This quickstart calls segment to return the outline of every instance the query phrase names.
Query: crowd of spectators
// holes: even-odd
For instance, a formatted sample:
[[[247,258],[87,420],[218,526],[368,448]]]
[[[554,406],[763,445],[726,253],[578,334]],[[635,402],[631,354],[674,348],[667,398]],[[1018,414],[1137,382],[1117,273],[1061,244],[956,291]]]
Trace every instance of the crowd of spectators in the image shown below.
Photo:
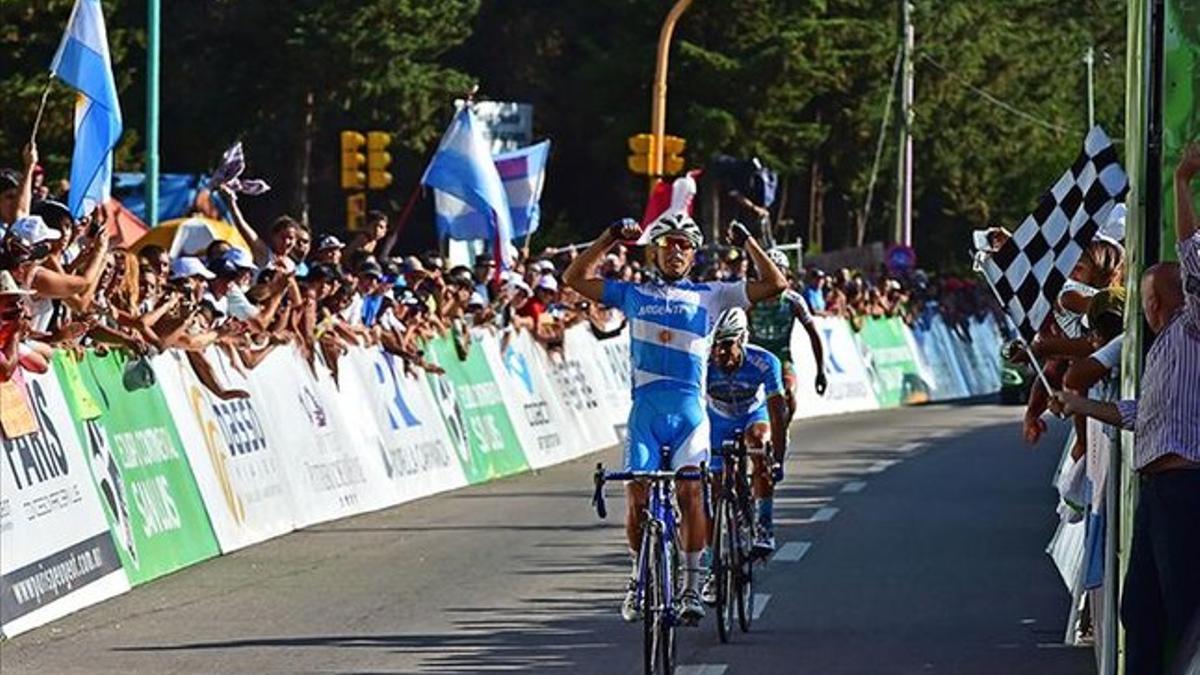
[[[203,355],[211,346],[223,350],[237,367],[251,370],[279,345],[294,344],[312,365],[319,359],[336,374],[339,357],[352,344],[379,346],[400,358],[408,369],[441,370],[423,356],[426,340],[450,333],[461,356],[467,355],[472,329],[485,328],[507,335],[524,330],[553,354],[563,349],[565,330],[585,322],[599,339],[619,334],[626,322],[617,310],[592,303],[560,283],[559,274],[576,254],[575,248],[549,248],[534,256],[523,250],[501,270],[492,254],[479,254],[470,265],[450,266],[440,254],[390,256],[387,245],[388,217],[380,211],[369,212],[363,229],[347,242],[332,234],[315,233],[296,219],[283,215],[261,230],[246,222],[234,190],[216,189],[245,245],[215,238],[199,249],[171,252],[160,245],[115,246],[101,210],[77,219],[44,182],[33,146],[25,152],[23,170],[0,170],[0,377],[6,380],[17,366],[45,371],[55,349],[122,349],[137,358],[169,349],[184,350],[202,381],[220,397],[239,397],[247,394],[221,386]],[[810,268],[793,276],[793,285],[806,297],[815,315],[848,317],[856,327],[867,317],[897,316],[913,324],[936,310],[965,333],[965,320],[988,310],[976,284],[953,276],[931,277],[920,271],[903,278]],[[738,279],[752,272],[745,254],[737,249],[709,248],[696,274],[702,279]],[[616,246],[600,264],[604,276],[640,282],[653,272],[634,247]]]
[[[489,327],[500,332],[527,331],[550,351],[562,350],[565,329],[586,321],[600,338],[618,334],[625,323],[616,311],[593,305],[558,283],[565,256],[533,258],[523,254],[501,271],[492,255],[479,255],[470,266],[451,266],[437,253],[391,257],[382,249],[389,219],[377,210],[367,214],[366,227],[346,243],[332,234],[317,235],[296,219],[281,215],[260,233],[243,218],[235,191],[218,189],[245,246],[215,238],[199,249],[172,252],[158,245],[114,246],[102,210],[74,219],[65,204],[38,182],[36,148],[26,150],[24,170],[0,170],[0,379],[8,379],[18,366],[37,372],[46,370],[55,350],[120,349],[137,358],[172,348],[184,351],[206,385],[221,397],[242,397],[244,392],[222,388],[202,354],[213,346],[225,351],[237,367],[251,370],[279,345],[295,345],[312,365],[319,359],[336,374],[339,357],[350,345],[376,345],[401,358],[408,369],[421,368],[438,374],[441,368],[423,358],[424,341],[449,332],[463,356],[469,348],[471,329]]]

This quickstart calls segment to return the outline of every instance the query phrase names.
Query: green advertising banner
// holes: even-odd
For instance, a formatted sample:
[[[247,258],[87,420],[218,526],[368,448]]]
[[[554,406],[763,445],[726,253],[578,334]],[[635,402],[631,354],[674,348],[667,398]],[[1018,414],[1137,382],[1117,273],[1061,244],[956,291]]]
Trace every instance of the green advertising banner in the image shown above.
[[[103,358],[91,353],[81,362],[60,351],[53,363],[66,397],[121,558],[131,583],[137,585],[218,554],[219,548],[177,432],[159,387],[138,376],[140,372],[122,355],[113,351]],[[126,378],[127,364],[132,372]]]
[[[468,481],[472,484],[523,471],[529,468],[515,431],[505,409],[503,395],[494,379],[482,350],[478,348],[469,349],[466,360],[459,359],[453,338],[444,336],[427,343],[426,354],[446,371],[444,375],[427,374],[428,381]]]
[[[1174,260],[1176,240],[1174,198],[1174,173],[1184,148],[1189,141],[1200,140],[1200,0],[1166,0],[1165,6],[1163,49],[1164,57],[1162,148],[1162,205],[1163,227],[1160,256],[1164,260]],[[1200,199],[1200,182],[1192,181],[1193,199]]]
[[[865,359],[870,366],[870,372],[877,399],[882,407],[895,407],[905,403],[914,403],[928,400],[928,389],[921,377],[917,357],[904,334],[905,328],[901,320],[896,318],[873,318],[865,321],[861,330],[856,336]]]

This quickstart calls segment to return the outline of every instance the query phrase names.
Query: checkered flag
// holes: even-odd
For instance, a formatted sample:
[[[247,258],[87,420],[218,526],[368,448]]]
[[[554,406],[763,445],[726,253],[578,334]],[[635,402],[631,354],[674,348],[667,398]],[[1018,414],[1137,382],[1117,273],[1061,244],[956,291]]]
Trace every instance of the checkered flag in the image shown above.
[[[1051,312],[1064,283],[1083,252],[1127,192],[1128,181],[1111,141],[1098,125],[1088,133],[1081,153],[1074,164],[1040,200],[1034,212],[1025,219],[1011,238],[989,255],[983,253],[982,272],[993,287],[1002,305],[1027,343],[1031,342]]]

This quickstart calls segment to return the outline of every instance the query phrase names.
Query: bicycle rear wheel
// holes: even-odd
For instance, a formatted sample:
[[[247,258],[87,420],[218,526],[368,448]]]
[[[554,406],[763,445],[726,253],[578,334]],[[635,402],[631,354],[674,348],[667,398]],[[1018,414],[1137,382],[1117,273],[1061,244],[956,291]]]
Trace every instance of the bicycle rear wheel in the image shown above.
[[[712,558],[712,573],[716,589],[715,617],[720,641],[727,644],[732,638],[734,621],[735,603],[733,589],[736,581],[734,561],[734,551],[731,545],[731,509],[728,500],[720,499],[715,510],[716,520],[714,527]]]
[[[659,536],[651,533],[651,529],[648,525],[643,536],[641,552],[644,560],[644,568],[642,596],[642,605],[644,636],[644,672],[648,675],[654,675],[658,662],[658,654],[660,647],[660,624],[663,619],[662,608],[664,604],[661,592],[663,587],[660,579],[659,558]]]

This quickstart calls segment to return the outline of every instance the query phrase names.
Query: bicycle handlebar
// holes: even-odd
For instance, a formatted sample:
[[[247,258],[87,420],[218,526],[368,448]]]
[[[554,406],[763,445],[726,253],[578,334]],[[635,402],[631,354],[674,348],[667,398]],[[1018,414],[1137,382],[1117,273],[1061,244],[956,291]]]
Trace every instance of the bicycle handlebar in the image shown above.
[[[602,463],[598,463],[593,475],[594,489],[592,504],[595,508],[597,515],[602,519],[606,518],[607,511],[603,488],[606,482],[618,480],[624,481],[645,479],[674,481],[683,480],[706,482],[708,471],[704,469],[693,471],[636,471],[606,472]]]

